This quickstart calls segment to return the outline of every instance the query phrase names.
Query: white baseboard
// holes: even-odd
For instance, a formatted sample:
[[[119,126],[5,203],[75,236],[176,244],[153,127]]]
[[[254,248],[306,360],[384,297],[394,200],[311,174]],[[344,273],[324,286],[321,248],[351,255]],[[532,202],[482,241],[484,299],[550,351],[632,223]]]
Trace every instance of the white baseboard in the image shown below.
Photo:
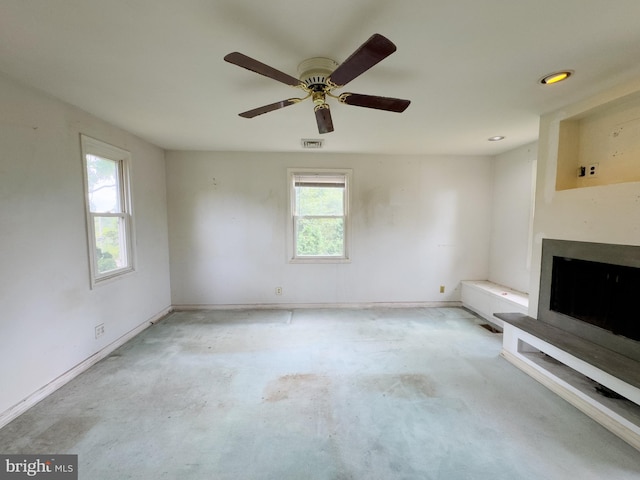
[[[318,309],[329,308],[352,309],[375,308],[408,308],[461,307],[463,302],[457,301],[443,301],[441,302],[376,302],[354,303],[299,303],[293,304],[284,303],[262,304],[185,304],[173,305],[173,310],[178,311],[203,310],[220,310],[275,309]]]
[[[122,336],[47,384],[31,394],[15,405],[0,414],[0,428],[3,427],[39,402],[106,357],[115,350],[158,321],[172,311],[173,307],[167,307]]]

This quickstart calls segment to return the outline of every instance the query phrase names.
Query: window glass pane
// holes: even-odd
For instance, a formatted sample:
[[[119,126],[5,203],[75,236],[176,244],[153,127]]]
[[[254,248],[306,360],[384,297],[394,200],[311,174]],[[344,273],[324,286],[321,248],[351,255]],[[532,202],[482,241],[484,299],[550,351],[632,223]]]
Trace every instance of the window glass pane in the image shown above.
[[[340,217],[338,218],[307,218],[299,219],[296,223],[296,256],[344,256],[344,218]]]
[[[340,187],[317,187],[295,186],[296,198],[297,215],[301,216],[310,215],[335,215],[340,216],[344,215],[344,188]]]
[[[124,221],[123,217],[105,217],[95,216],[94,219],[96,250],[96,262],[98,274],[101,274],[127,266],[126,250]]]
[[[91,155],[86,155],[87,166],[88,189],[90,208],[90,212],[112,213],[121,212],[118,162]]]

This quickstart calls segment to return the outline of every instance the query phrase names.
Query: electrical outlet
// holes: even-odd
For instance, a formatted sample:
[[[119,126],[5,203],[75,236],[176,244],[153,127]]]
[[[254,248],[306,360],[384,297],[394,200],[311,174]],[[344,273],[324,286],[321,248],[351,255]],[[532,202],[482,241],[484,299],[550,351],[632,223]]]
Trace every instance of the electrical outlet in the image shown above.
[[[96,339],[102,336],[105,332],[105,328],[104,324],[101,324],[95,327],[95,337]]]
[[[278,295],[282,295],[283,291],[282,287],[276,287],[275,290],[275,294]]]
[[[445,287],[446,286],[442,285],[440,286],[440,290],[439,290],[441,294],[444,293],[445,293]]]
[[[588,166],[587,171],[587,176],[590,177],[595,177],[598,175],[599,171],[599,165],[597,162],[596,164],[592,164]]]

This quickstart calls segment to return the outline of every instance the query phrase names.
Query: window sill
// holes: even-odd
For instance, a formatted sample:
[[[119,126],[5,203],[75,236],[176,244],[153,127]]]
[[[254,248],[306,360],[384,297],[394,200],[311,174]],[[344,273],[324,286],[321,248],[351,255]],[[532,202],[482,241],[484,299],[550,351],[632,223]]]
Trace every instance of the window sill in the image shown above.
[[[322,257],[319,258],[293,258],[289,260],[289,263],[294,264],[342,264],[351,263],[351,258],[340,258]]]
[[[91,284],[92,289],[114,282],[124,277],[134,274],[136,270],[132,266],[131,268],[127,268],[116,271],[108,275],[102,276],[98,278],[93,278]]]

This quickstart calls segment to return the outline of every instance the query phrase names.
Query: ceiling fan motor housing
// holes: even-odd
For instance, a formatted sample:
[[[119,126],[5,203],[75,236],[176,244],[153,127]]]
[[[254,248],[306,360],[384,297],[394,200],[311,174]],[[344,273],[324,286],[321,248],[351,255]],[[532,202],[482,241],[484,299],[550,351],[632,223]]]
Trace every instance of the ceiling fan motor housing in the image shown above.
[[[311,91],[317,92],[326,90],[327,85],[326,78],[338,67],[338,63],[331,59],[323,57],[314,57],[301,62],[298,66],[298,76],[301,82]]]

